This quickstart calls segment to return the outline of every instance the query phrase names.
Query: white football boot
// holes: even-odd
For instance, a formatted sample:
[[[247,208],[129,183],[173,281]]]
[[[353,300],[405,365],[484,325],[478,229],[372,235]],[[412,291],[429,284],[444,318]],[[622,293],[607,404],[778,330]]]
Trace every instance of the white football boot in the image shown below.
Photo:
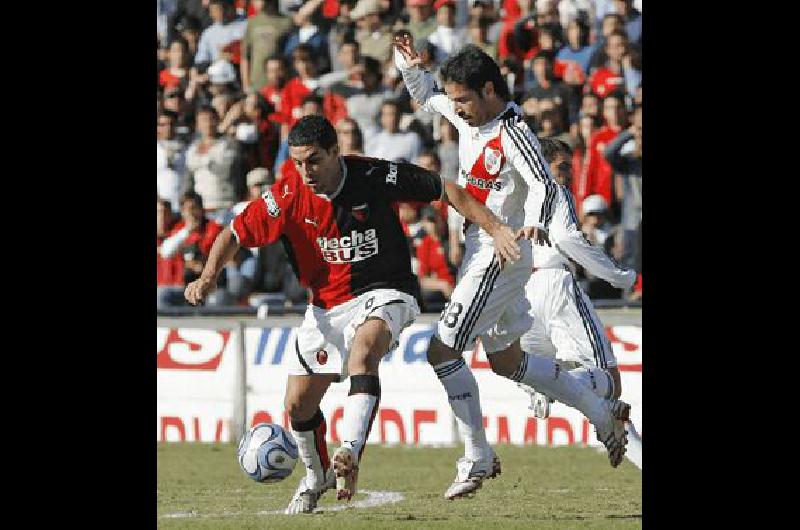
[[[311,489],[306,486],[307,475],[301,478],[299,485],[288,506],[285,511],[287,515],[303,513],[313,513],[317,505],[319,498],[329,489],[335,487],[335,474],[333,468],[329,468],[326,473],[326,480],[320,489]]]
[[[350,448],[342,446],[337,449],[333,456],[333,468],[335,472],[335,478],[337,493],[337,500],[345,500],[350,501],[355,494],[359,467],[356,461],[356,457]]]
[[[535,418],[544,419],[549,418],[550,412],[550,405],[555,401],[531,387],[522,383],[517,383],[517,386],[526,392],[529,396],[531,400],[531,403],[528,408],[532,410]]]
[[[492,451],[491,458],[483,460],[471,460],[464,457],[460,458],[457,463],[457,475],[454,481],[445,492],[444,497],[449,500],[466,496],[474,492],[482,486],[482,482],[486,479],[491,479],[502,473],[501,465],[499,457]]]
[[[602,442],[607,449],[611,466],[616,468],[621,462],[626,452],[627,438],[627,431],[625,427],[625,422],[629,421],[630,405],[620,400],[611,399],[605,401],[603,405],[607,408],[608,414],[606,420],[600,425],[595,425],[597,439]]]

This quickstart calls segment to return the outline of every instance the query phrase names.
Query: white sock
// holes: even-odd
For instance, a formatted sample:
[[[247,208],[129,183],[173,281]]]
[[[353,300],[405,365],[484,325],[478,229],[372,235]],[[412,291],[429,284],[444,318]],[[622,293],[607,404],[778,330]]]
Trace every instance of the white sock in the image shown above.
[[[465,443],[465,457],[474,460],[482,460],[489,457],[491,450],[487,442],[485,433],[477,383],[471,371],[466,365],[463,358],[444,362],[433,367],[437,376],[447,392],[449,403],[455,415],[460,433]]]
[[[614,389],[614,384],[610,374],[606,371],[600,368],[594,367],[582,367],[570,370],[569,373],[579,379],[581,383],[593,390],[595,394],[602,398],[607,399],[612,397]]]
[[[552,358],[536,354],[523,352],[523,356],[518,368],[509,378],[517,382],[524,383],[557,400],[580,411],[595,425],[604,419],[603,400],[594,393],[590,386],[586,386],[576,377],[568,371],[562,371]]]
[[[313,489],[318,489],[325,483],[325,472],[330,466],[329,457],[325,440],[326,424],[322,411],[318,409],[314,416],[309,420],[302,422],[291,421],[291,429],[298,446],[299,455],[306,468],[306,487]]]
[[[378,376],[372,375],[353,375],[351,379],[351,390],[345,401],[342,428],[342,447],[348,447],[355,453],[357,463],[359,462],[375,416],[378,408],[380,393],[380,386]]]

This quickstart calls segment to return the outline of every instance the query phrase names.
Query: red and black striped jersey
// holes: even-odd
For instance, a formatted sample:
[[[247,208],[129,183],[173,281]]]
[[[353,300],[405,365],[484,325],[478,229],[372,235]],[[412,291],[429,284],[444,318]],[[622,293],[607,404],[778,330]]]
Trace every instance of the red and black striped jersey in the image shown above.
[[[392,204],[396,201],[412,201],[429,202],[442,199],[443,184],[439,175],[410,164],[353,156],[340,157],[343,179],[339,189],[329,198],[312,192],[297,175],[290,175],[277,181],[259,200],[253,201],[231,223],[231,228],[239,243],[246,247],[258,247],[282,239],[300,283],[311,288],[314,305],[326,309],[343,303],[365,292],[379,288],[392,288],[418,297],[418,282],[411,269],[410,255],[405,234]]]

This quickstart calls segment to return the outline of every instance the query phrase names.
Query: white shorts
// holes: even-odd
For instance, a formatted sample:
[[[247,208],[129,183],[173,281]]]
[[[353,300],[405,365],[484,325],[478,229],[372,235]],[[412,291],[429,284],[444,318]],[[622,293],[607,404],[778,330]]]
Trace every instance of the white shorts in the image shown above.
[[[581,366],[590,366],[604,368],[611,367],[617,364],[610,342],[589,298],[585,294],[569,270],[558,268],[537,269],[532,275],[526,286],[527,297],[531,306],[530,312],[534,322],[532,328],[521,337],[521,346],[523,351],[551,356],[561,361],[571,362]]]
[[[378,318],[387,323],[392,335],[389,351],[396,348],[400,334],[404,328],[411,324],[421,311],[414,297],[406,293],[392,289],[376,289],[363,294],[347,302],[326,310],[312,305],[308,306],[304,319],[297,333],[297,339],[292,347],[294,351],[290,356],[289,375],[339,374],[339,381],[343,381],[348,375],[347,363],[350,350],[357,328],[369,318]]]
[[[489,354],[505,349],[531,327],[530,306],[525,296],[524,287],[530,275],[532,258],[530,244],[520,244],[522,258],[512,265],[506,263],[501,271],[494,255],[493,247],[487,246],[465,257],[459,272],[457,284],[448,303],[440,316],[435,335],[442,343],[460,352],[470,349],[476,337],[480,337],[485,351]]]

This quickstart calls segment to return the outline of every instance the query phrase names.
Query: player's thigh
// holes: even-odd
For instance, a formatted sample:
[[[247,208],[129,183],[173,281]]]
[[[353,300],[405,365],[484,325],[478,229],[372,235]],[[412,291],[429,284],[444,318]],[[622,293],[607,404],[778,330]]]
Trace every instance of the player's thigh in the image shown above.
[[[616,360],[603,326],[590,301],[574,280],[570,277],[569,285],[565,287],[565,301],[562,307],[553,317],[550,323],[550,337],[556,349],[556,355],[559,359],[575,362],[583,366],[592,366],[605,369],[616,364]]]
[[[288,375],[284,401],[285,410],[294,421],[304,421],[309,419],[313,416],[330,384],[338,380],[338,374],[316,374],[312,375]]]
[[[401,332],[421,313],[414,296],[392,289],[378,289],[361,295],[347,312],[338,317],[333,324],[343,329],[344,346],[348,356],[348,366],[361,365],[366,359],[371,363],[377,363],[383,355],[397,346]]]
[[[484,334],[491,327],[511,308],[519,321],[518,326],[519,332],[505,347],[530,327],[529,305],[524,297],[524,287],[530,275],[530,254],[513,265],[506,264],[502,271],[494,255],[484,256],[482,260],[477,260],[465,270],[452,295],[451,300],[443,311],[437,324],[435,335],[443,344],[459,352],[471,347],[476,336]]]

